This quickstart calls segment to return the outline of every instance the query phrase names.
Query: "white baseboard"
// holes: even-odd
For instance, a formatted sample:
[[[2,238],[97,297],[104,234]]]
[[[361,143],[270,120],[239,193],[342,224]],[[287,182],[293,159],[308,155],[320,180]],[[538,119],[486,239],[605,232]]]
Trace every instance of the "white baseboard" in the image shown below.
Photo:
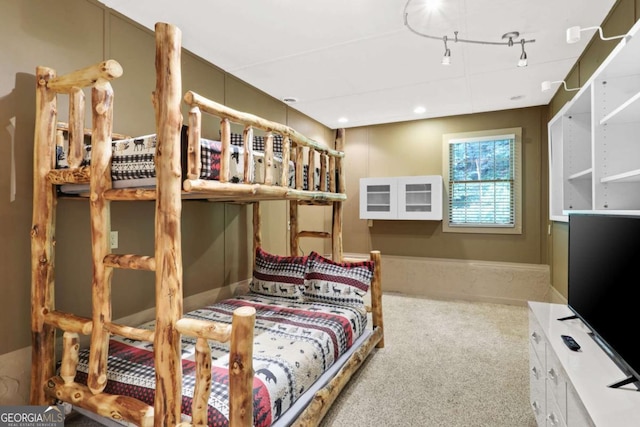
[[[517,263],[448,259],[392,256],[382,254],[382,285],[383,291],[395,292],[408,295],[420,296],[438,299],[455,299],[499,303],[513,305],[526,305],[526,301],[548,301],[550,289],[550,271],[548,265]],[[366,258],[368,254],[348,254],[349,257]]]

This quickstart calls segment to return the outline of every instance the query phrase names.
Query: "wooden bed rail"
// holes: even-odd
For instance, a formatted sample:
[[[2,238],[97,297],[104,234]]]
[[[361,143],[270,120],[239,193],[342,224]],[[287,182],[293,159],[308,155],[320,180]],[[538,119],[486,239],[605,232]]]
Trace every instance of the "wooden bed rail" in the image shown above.
[[[184,184],[185,191],[204,191],[211,188],[220,191],[221,187],[217,184],[211,185],[206,182],[199,181],[201,168],[200,147],[202,111],[220,119],[221,147],[220,175],[218,184],[225,184],[229,182],[230,144],[231,133],[230,126],[231,122],[243,125],[243,151],[244,161],[243,182],[248,183],[253,181],[254,174],[252,157],[253,149],[253,129],[259,129],[266,132],[264,155],[264,176],[254,178],[268,186],[273,186],[278,179],[280,188],[289,189],[289,162],[294,151],[295,175],[295,190],[303,190],[303,177],[305,150],[308,170],[308,179],[307,191],[314,191],[317,187],[320,193],[338,193],[341,185],[335,181],[345,181],[336,177],[344,152],[339,149],[331,149],[301,134],[288,126],[267,120],[249,113],[238,111],[217,103],[190,90],[183,98],[190,107],[188,122],[187,179]],[[273,132],[283,136],[281,158],[277,160],[274,153],[273,140]],[[273,176],[273,164],[277,161],[282,161],[282,168],[280,177]],[[316,155],[319,159],[320,182],[316,183],[315,175]]]
[[[179,426],[207,426],[208,400],[211,389],[211,355],[208,339],[224,343],[231,340],[229,357],[230,421],[230,426],[247,427],[252,425],[253,409],[253,339],[256,312],[253,307],[245,306],[234,310],[231,325],[198,319],[182,318],[176,322],[176,328],[180,334],[196,338],[196,373],[194,393],[192,401],[192,423],[180,423]],[[79,340],[78,333],[91,334],[91,320],[64,313],[55,312],[46,314],[45,319],[58,327],[68,328],[63,335],[63,351],[59,375],[50,377],[43,389],[47,396],[65,401],[112,419],[131,422],[143,426],[151,426],[154,422],[154,408],[134,398],[103,393],[92,392],[87,386],[75,382],[79,357]],[[154,331],[139,329],[110,323],[105,326],[110,333],[134,339],[150,342],[154,342]]]
[[[184,97],[185,102],[192,107],[196,106],[208,113],[230,121],[236,123],[264,130],[266,132],[270,132],[274,131],[284,136],[288,136],[295,144],[311,148],[319,152],[325,153],[335,157],[344,157],[344,153],[340,151],[329,148],[301,134],[288,126],[262,118],[252,114],[238,111],[208,99],[192,91],[188,91]]]

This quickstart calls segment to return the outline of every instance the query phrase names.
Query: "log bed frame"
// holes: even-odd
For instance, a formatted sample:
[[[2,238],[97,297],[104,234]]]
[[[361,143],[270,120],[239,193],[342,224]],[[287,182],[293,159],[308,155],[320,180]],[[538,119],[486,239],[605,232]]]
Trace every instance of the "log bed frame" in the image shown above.
[[[332,259],[343,262],[342,239],[343,202],[346,198],[342,164],[345,131],[337,130],[336,149],[330,149],[307,138],[289,127],[225,107],[191,92],[182,97],[180,60],[181,50],[181,30],[169,24],[159,23],[155,26],[156,44],[156,87],[152,98],[155,111],[157,140],[156,161],[157,184],[154,189],[113,189],[110,172],[112,125],[114,95],[110,81],[122,75],[122,67],[113,59],[61,76],[49,67],[37,67],[34,166],[33,223],[31,230],[32,258],[32,365],[30,403],[36,405],[50,404],[58,399],[107,417],[140,425],[170,426],[181,425],[181,385],[180,334],[196,337],[197,381],[193,400],[192,423],[183,425],[206,426],[207,406],[211,377],[208,340],[230,341],[230,423],[231,427],[252,425],[252,347],[255,310],[247,306],[234,311],[232,326],[183,318],[181,231],[181,206],[183,197],[253,204],[254,248],[261,246],[260,200],[289,200],[291,226],[290,255],[298,255],[298,238],[303,237],[332,238]],[[87,318],[56,310],[54,304],[54,261],[57,185],[66,183],[88,183],[92,247],[92,318]],[[157,390],[154,405],[150,406],[134,398],[105,394],[108,344],[111,335],[154,342]],[[283,165],[289,164],[290,152],[296,164],[296,187],[289,189],[283,175],[281,186],[271,185],[275,181],[267,166],[263,184],[229,184],[230,122],[244,126],[245,154],[251,149],[254,128],[266,132],[265,162],[273,162],[273,132],[283,136]],[[150,331],[111,322],[111,276],[114,268],[138,269],[156,272],[156,329]],[[375,268],[371,290],[372,334],[325,386],[317,392],[294,424],[301,426],[317,425],[348,381],[375,347],[384,347],[381,287],[380,253],[374,250],[371,255]],[[112,200],[156,200],[154,256],[110,253],[110,204]],[[222,152],[220,181],[198,180],[200,163],[198,145],[202,112],[220,117]],[[332,233],[298,230],[298,204],[333,206]],[[92,157],[90,166],[81,166],[85,108],[84,88],[91,87],[92,125],[91,129]],[[74,381],[78,359],[79,334],[90,335],[91,350],[87,386]],[[315,169],[316,152],[320,158],[320,177],[329,172],[329,184],[323,178],[319,191],[302,190],[302,164],[305,151],[310,172]],[[183,99],[190,107],[186,178],[181,176],[180,139],[182,120],[180,104]],[[68,169],[55,169],[56,144],[60,143],[62,127],[68,134]],[[59,94],[69,96],[69,125],[58,128],[56,99]],[[59,374],[55,370],[56,329],[62,330],[63,349]],[[310,188],[314,188],[314,173],[309,173]]]

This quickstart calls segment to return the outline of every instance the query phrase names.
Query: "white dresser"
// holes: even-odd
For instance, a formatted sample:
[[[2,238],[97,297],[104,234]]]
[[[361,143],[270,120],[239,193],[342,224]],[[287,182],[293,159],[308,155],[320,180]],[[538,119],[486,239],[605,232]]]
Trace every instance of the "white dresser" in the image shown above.
[[[556,320],[573,314],[566,305],[535,302],[529,302],[530,391],[530,402],[539,426],[580,427],[594,426],[601,427],[610,427],[640,426],[640,391],[631,385],[613,389],[607,386],[626,378],[624,374],[588,334],[589,330],[577,319],[561,321]],[[582,348],[577,352],[571,351],[563,342],[561,335],[571,335]]]

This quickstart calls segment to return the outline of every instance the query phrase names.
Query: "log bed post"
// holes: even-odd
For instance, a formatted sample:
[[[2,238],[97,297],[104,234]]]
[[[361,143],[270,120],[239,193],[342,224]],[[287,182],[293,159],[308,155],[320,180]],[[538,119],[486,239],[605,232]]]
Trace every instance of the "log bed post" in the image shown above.
[[[252,208],[253,214],[252,216],[253,220],[253,256],[255,257],[255,252],[257,248],[262,246],[261,221],[261,217],[260,202],[252,202],[253,210]],[[251,265],[255,265],[255,258],[254,263]]]
[[[55,127],[57,115],[56,93],[48,88],[48,82],[56,76],[55,70],[45,67],[36,67],[36,110],[34,144],[34,168],[33,213],[31,233],[31,257],[32,273],[31,294],[32,360],[30,402],[33,405],[49,404],[54,400],[46,396],[42,386],[54,374],[55,362],[55,328],[44,322],[45,311],[54,311],[54,266],[56,191],[55,186],[46,178],[48,173],[55,165]]]
[[[333,211],[332,218],[332,258],[337,261],[341,261],[343,257],[343,242],[342,238],[343,218],[343,202],[334,202],[332,207]],[[337,192],[339,193],[346,194],[346,186],[342,158],[338,157],[335,161],[335,171],[338,177],[338,185]],[[345,130],[341,128],[336,131],[335,149],[342,152],[344,151]]]
[[[253,363],[253,342],[256,311],[253,307],[245,306],[235,310],[233,316],[229,360],[229,425],[235,427],[249,427],[253,425],[253,380],[254,376]]]
[[[181,219],[181,182],[180,137],[182,121],[181,108],[182,89],[181,84],[181,32],[177,27],[164,23],[157,23],[155,27],[156,41],[156,87],[154,93],[154,106],[156,113],[156,132],[157,136],[156,159],[157,186],[155,232],[156,286],[156,330],[154,342],[156,377],[156,388],[154,405],[156,416],[153,423],[156,427],[176,425],[180,420],[182,377],[180,333],[176,329],[176,323],[182,316],[183,307],[182,286]]]
[[[97,81],[92,90],[92,106],[93,122],[91,172],[92,178],[90,182],[90,202],[93,276],[92,281],[92,315],[93,327],[91,337],[91,349],[89,359],[89,369],[87,383],[88,388],[95,394],[102,392],[107,385],[107,363],[109,334],[104,325],[111,322],[111,278],[113,269],[104,264],[104,258],[111,253],[110,242],[110,202],[101,195],[112,187],[110,165],[112,149],[111,140],[111,134],[113,110],[113,91],[109,81]]]
[[[382,331],[382,336],[380,340],[376,345],[377,348],[384,348],[384,327],[382,307],[382,286],[381,255],[380,251],[370,251],[370,258],[374,263],[374,275],[371,284],[371,288],[372,320],[374,329],[379,327]]]
[[[298,216],[299,206],[298,202],[294,200],[289,200],[289,226],[290,248],[290,256],[299,256],[299,229]]]

